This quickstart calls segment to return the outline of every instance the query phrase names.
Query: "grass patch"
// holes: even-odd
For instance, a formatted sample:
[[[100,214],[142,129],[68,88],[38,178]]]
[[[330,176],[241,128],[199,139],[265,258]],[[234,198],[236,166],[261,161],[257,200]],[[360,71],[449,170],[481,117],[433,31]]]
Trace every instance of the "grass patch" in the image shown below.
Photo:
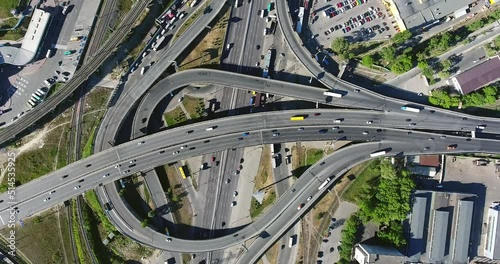
[[[77,211],[77,207],[76,200],[72,199],[71,201],[72,221],[72,226],[73,236],[75,243],[76,248],[78,257],[80,263],[90,263],[90,259],[88,259],[88,255],[86,253],[84,245],[83,239],[81,236],[79,226],[80,228],[80,223],[78,219]]]
[[[53,171],[54,169],[56,158],[58,151],[67,151],[67,149],[58,149],[60,138],[65,129],[63,125],[60,127],[56,128],[49,132],[47,134],[43,140],[43,145],[39,148],[26,151],[16,157],[16,162],[23,165],[16,167],[16,184],[23,184]],[[7,177],[3,179],[5,184]]]
[[[227,28],[228,21],[230,12],[230,8],[222,17],[214,26],[191,52],[179,65],[180,70],[185,70],[187,69],[199,67],[203,65],[213,67],[219,64],[221,56],[223,52],[223,44],[224,38]],[[203,10],[203,8],[199,10]]]
[[[90,239],[96,256],[101,263],[124,263],[128,260],[135,260],[138,262],[144,256],[150,256],[153,251],[116,232],[115,228],[109,221],[97,199],[97,197],[94,191],[85,192],[86,210],[87,216],[89,217],[90,223],[87,235],[91,233]],[[101,241],[112,232],[116,235],[115,236],[108,245],[104,246]]]
[[[168,127],[174,126],[180,123],[186,122],[187,121],[187,117],[186,116],[180,107],[177,107],[171,111],[165,113],[164,116],[166,122]]]
[[[202,117],[202,116],[205,111],[205,104],[203,98],[199,98],[186,95],[183,101],[183,104],[191,119],[196,119]]]
[[[378,160],[371,161],[365,168],[356,178],[354,182],[348,187],[342,197],[346,200],[359,205],[360,202],[370,197],[373,192],[372,189],[379,184],[377,184],[380,174],[380,160],[376,159]]]
[[[58,82],[56,83],[50,88],[46,97],[47,98],[57,93],[65,84],[63,83]]]
[[[62,132],[60,140],[59,149],[60,150],[57,156],[57,163],[56,168],[59,169],[66,166],[68,162],[68,149],[70,138],[70,124],[62,126]]]
[[[64,233],[68,236],[62,238],[60,235],[56,210],[50,210],[31,218],[23,219],[24,223],[24,227],[16,226],[15,230],[16,234],[16,248],[26,257],[31,260],[36,260],[35,263],[65,263],[65,253],[64,246],[68,247],[72,244],[62,244],[69,241],[69,233]],[[1,230],[2,236],[8,236],[11,229],[5,229]],[[67,251],[67,252],[72,251],[70,247]],[[68,256],[71,260],[72,260],[72,256]]]
[[[30,21],[30,17],[29,17],[24,18],[24,19],[19,27],[13,30],[4,31],[0,31],[0,39],[5,40],[19,40],[25,35],[27,27],[29,26]],[[17,24],[18,20],[17,18],[10,18],[0,22],[0,29],[8,29],[12,28]]]
[[[109,220],[102,208],[99,202],[96,194],[94,190],[92,190],[85,193],[85,200],[86,202],[92,210],[98,217],[100,221],[100,222],[107,232],[111,232],[116,231],[116,230],[114,226]]]
[[[272,205],[276,200],[277,197],[275,192],[274,189],[273,189],[265,193],[265,195],[262,204],[258,203],[256,199],[252,197],[250,212],[250,215],[252,219],[254,219],[260,215],[267,207]]]
[[[131,0],[119,0],[118,7],[119,17],[122,17],[126,15],[126,13],[130,11],[135,1]]]
[[[178,205],[178,210],[175,210],[174,215],[177,222],[182,224],[191,225],[192,219],[192,210],[189,204],[190,204],[187,198],[187,192],[184,188],[181,176],[176,172],[178,171],[175,166],[167,166],[166,169],[167,173],[167,177],[171,187],[167,190],[167,194],[172,201]]]
[[[0,19],[11,17],[12,17],[12,14],[10,12],[12,9],[17,8],[19,0],[3,0],[1,1],[0,2]]]
[[[324,150],[312,148],[310,150],[303,146],[298,147],[293,145],[292,150],[292,157],[296,157],[292,159],[292,168],[293,166],[292,175],[295,177],[300,177],[309,167],[317,162],[324,157]]]
[[[172,44],[173,43],[175,39],[182,35],[191,25],[203,12],[208,5],[209,3],[207,2],[209,1],[205,2],[203,6],[196,11],[195,13],[188,17],[188,19],[183,23],[182,24],[176,34],[174,39],[172,40]]]
[[[279,239],[273,246],[269,248],[265,254],[266,257],[270,264],[271,263],[278,263],[278,259],[279,251],[281,243],[281,239]]]
[[[95,134],[97,127],[98,126],[94,126],[85,144],[82,155],[82,158],[85,158],[91,156],[93,152],[94,146],[94,142]]]
[[[143,184],[144,197],[145,201],[149,204],[151,201],[151,197],[148,189],[146,185],[147,184]]]
[[[263,149],[262,152],[258,170],[255,181],[255,190],[263,190],[265,187],[265,193],[264,198],[262,204],[259,204],[255,198],[252,198],[250,211],[250,215],[252,219],[258,217],[266,208],[274,203],[277,197],[275,192],[274,185],[272,185],[273,181],[271,164],[271,160],[270,147],[266,145]],[[273,186],[269,188],[266,186]]]

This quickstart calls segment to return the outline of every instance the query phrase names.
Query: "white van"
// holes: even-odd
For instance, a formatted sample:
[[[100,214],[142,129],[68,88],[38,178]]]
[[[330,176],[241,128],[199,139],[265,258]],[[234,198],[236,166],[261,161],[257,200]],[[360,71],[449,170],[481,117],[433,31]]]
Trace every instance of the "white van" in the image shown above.
[[[184,15],[187,13],[183,12],[182,12],[179,17],[179,19],[181,19],[186,16]]]
[[[338,119],[334,120],[334,123],[340,123],[344,120],[342,119]]]
[[[205,131],[210,131],[214,129],[214,127],[210,127],[205,129],[207,130]]]
[[[162,35],[166,33],[166,29],[163,29],[160,34]]]
[[[49,48],[46,54],[46,58],[49,58],[51,56],[52,50],[50,49]]]
[[[193,7],[197,4],[198,0],[193,0],[190,5],[190,7]]]
[[[50,83],[48,80],[49,79],[45,80],[44,79],[44,84],[49,87],[50,87],[51,84]]]
[[[264,8],[262,11],[261,9],[260,17],[263,18],[264,18],[266,10]]]
[[[143,75],[145,71],[145,67],[142,67],[140,74]]]

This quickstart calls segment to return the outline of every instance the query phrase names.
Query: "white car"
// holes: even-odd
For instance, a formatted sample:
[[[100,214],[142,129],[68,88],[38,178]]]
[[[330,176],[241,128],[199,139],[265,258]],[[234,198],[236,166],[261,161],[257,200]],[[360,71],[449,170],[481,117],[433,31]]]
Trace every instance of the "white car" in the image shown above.
[[[312,198],[312,196],[309,196],[307,199],[307,201],[310,201]]]
[[[76,190],[81,188],[81,186],[79,185],[77,186],[75,186],[74,189]]]
[[[178,100],[178,102],[181,102],[184,98],[182,95]]]
[[[237,193],[239,192],[235,191],[234,190],[233,197],[235,197],[239,194]]]
[[[51,191],[48,193],[49,195],[55,193],[57,191],[54,190],[52,191]]]
[[[236,205],[236,201],[234,201],[231,203],[231,207],[234,207]]]
[[[104,173],[103,178],[105,178],[111,175],[108,173],[106,174],[105,175]]]
[[[370,120],[365,122],[367,123],[365,124],[372,124],[374,122]]]
[[[177,151],[173,152],[173,155],[179,154],[180,152],[181,151]]]
[[[183,145],[185,146],[181,146],[180,149],[186,149],[187,147],[187,145]]]
[[[361,134],[366,135],[370,134],[369,133],[368,131],[365,131]]]
[[[50,200],[52,198],[48,197],[42,201],[46,202]]]
[[[137,145],[141,145],[145,143],[145,141],[142,141],[137,143],[139,144]]]
[[[173,240],[171,238],[167,238],[166,241],[167,242],[171,242]]]
[[[132,164],[136,162],[135,158],[134,160],[130,160],[129,163]]]

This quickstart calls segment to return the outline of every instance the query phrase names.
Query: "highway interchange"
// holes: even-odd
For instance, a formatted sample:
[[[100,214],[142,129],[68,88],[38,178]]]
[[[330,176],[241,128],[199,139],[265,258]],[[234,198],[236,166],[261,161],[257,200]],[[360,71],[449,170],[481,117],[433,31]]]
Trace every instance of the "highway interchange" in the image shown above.
[[[166,242],[166,236],[148,228],[141,228],[139,219],[121,202],[113,202],[114,210],[109,212],[109,216],[122,232],[137,241],[161,249],[177,252],[208,252],[239,244],[266,231],[271,236],[258,239],[252,244],[253,254],[245,254],[239,259],[239,263],[252,263],[265,252],[268,244],[280,237],[322,194],[317,188],[327,177],[340,175],[351,167],[369,159],[369,153],[383,149],[390,149],[389,155],[409,155],[427,153],[450,153],[445,148],[453,143],[458,146],[454,153],[475,152],[497,153],[500,143],[494,140],[476,138],[469,141],[465,138],[448,135],[441,139],[442,134],[433,134],[415,131],[408,135],[408,129],[419,130],[439,130],[448,132],[475,131],[477,126],[486,125],[484,132],[495,133],[500,130],[500,123],[495,119],[470,116],[420,105],[421,113],[401,112],[400,107],[408,102],[377,95],[367,90],[339,80],[324,71],[310,58],[310,54],[299,45],[290,23],[281,21],[280,13],[286,9],[285,2],[277,1],[277,7],[279,23],[291,48],[303,64],[328,87],[333,87],[347,93],[343,98],[327,101],[323,89],[219,71],[202,69],[181,72],[165,78],[148,91],[149,87],[183,50],[191,40],[193,34],[199,34],[208,22],[204,19],[199,19],[172,46],[138,83],[125,89],[119,100],[108,112],[99,133],[96,145],[96,154],[17,188],[18,196],[24,198],[17,202],[18,218],[29,216],[100,185],[107,186],[98,190],[103,201],[120,200],[113,182],[136,172],[149,170],[160,165],[184,159],[188,157],[255,145],[288,142],[344,139],[358,141],[374,141],[348,147],[332,154],[309,169],[295,183],[273,206],[271,210],[251,224],[230,235],[210,239],[210,244],[205,240],[186,240],[174,238],[172,242]],[[149,118],[159,101],[170,93],[186,85],[217,84],[236,89],[249,89],[267,93],[285,95],[309,101],[351,108],[374,109],[370,111],[336,110],[325,109],[270,112],[229,117],[180,127],[149,135],[140,131],[150,122]],[[139,104],[134,120],[134,130],[138,139],[112,147],[106,142],[113,142],[132,105]],[[11,214],[6,193],[0,195],[0,215],[3,226]],[[205,15],[213,19],[225,2],[219,1],[211,5],[213,11]],[[309,115],[302,122],[290,121],[290,117],[296,115]],[[315,197],[297,212],[297,206],[305,201],[310,194]],[[173,155],[185,143],[191,148]],[[55,191],[48,202],[43,201],[51,191]],[[345,119],[339,125],[332,122],[339,118]],[[280,131],[280,136],[273,137],[274,129]],[[214,131],[206,131],[207,127],[215,127]],[[248,136],[242,137],[243,132],[249,132]],[[5,130],[0,136],[9,135]],[[327,133],[318,133],[325,128]],[[313,113],[322,113],[318,117]],[[130,164],[137,164],[129,169]],[[186,134],[193,129],[194,133]],[[115,169],[116,164],[122,165]]]

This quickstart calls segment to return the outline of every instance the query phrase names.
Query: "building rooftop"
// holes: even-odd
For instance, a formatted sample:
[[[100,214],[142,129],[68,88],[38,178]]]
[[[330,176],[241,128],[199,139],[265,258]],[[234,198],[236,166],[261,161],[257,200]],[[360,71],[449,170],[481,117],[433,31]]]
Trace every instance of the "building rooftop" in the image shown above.
[[[393,0],[399,12],[399,16],[404,22],[407,29],[412,30],[440,19],[453,13],[458,10],[462,10],[477,0],[417,0],[413,1],[403,0]]]
[[[407,262],[442,263],[467,263],[469,249],[470,236],[472,229],[472,222],[474,202],[474,194],[428,191],[416,191],[412,199],[413,203],[410,221],[410,235],[407,256]]]
[[[30,63],[35,57],[42,41],[44,37],[46,29],[48,25],[50,18],[50,13],[44,11],[40,9],[35,9],[32,15],[30,23],[26,33],[23,40],[21,47],[7,46],[0,46],[0,64],[4,63],[21,66]]]
[[[440,167],[441,165],[440,159],[440,155],[421,155],[419,159],[419,165],[421,166]]]
[[[434,213],[434,224],[431,231],[432,232],[430,252],[430,259],[436,261],[443,261],[445,254],[445,249],[447,238],[449,217],[449,212],[445,211],[435,210]]]
[[[484,256],[485,256],[491,259],[500,259],[500,229],[499,231],[500,223],[500,212],[498,206],[488,209],[487,231],[484,252]]]
[[[484,62],[459,74],[452,78],[452,81],[456,89],[460,91],[463,94],[467,94],[483,87],[490,83],[494,82],[500,78],[500,60],[499,56],[495,56]]]
[[[370,242],[375,240],[372,238],[355,246],[355,255],[354,257],[358,263],[363,264],[373,264],[377,263],[384,264],[400,264],[404,263],[404,255],[400,252],[394,248],[390,247],[380,246],[381,245],[370,244]]]
[[[472,223],[474,202],[466,200],[460,200],[458,206],[457,226],[455,234],[455,243],[453,247],[453,255],[452,257],[453,261],[463,263],[468,261],[469,239],[470,241]]]

